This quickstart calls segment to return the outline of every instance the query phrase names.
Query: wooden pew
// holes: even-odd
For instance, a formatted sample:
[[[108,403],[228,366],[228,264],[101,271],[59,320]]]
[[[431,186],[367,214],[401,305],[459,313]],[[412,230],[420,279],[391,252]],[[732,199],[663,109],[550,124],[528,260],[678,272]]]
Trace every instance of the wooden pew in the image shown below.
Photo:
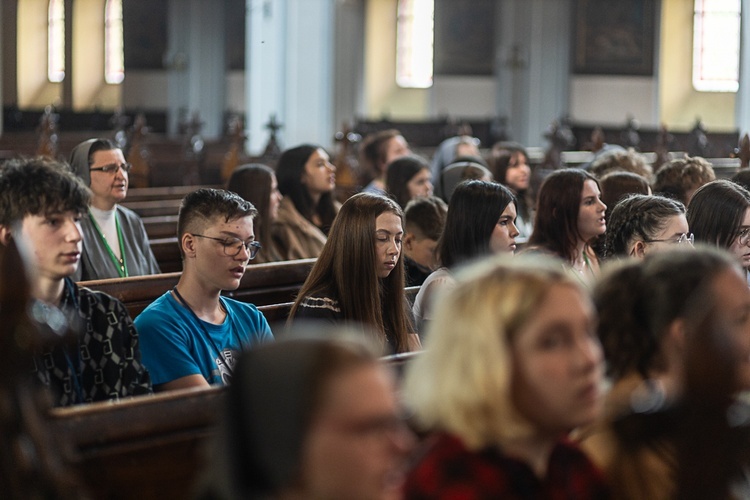
[[[182,272],[182,263],[178,239],[175,235],[170,237],[150,239],[150,246],[162,273]]]
[[[186,195],[200,188],[206,187],[215,188],[222,188],[218,185],[191,185],[189,186],[176,186],[158,187],[136,188],[129,188],[126,201],[130,202],[171,200],[181,200]]]
[[[142,217],[172,215],[176,215],[178,214],[182,199],[177,199],[156,200],[136,201],[130,201],[126,199],[122,204],[124,206],[132,210]]]
[[[64,437],[65,445],[61,451],[63,462],[73,470],[93,498],[119,499],[162,500],[190,498],[206,462],[206,447],[214,434],[226,397],[225,387],[215,387],[181,390],[111,402],[103,402],[51,410],[46,420],[52,433]],[[404,366],[419,353],[410,353],[384,357],[383,362],[393,366],[399,376],[403,373]]]
[[[316,259],[300,260],[258,264],[248,266],[237,290],[224,292],[225,295],[244,302],[249,302],[258,306],[291,302],[307,277]],[[175,272],[155,275],[97,280],[83,282],[79,285],[110,294],[124,303],[133,319],[154,300],[176,285],[181,273]]]
[[[176,237],[178,216],[176,215],[165,215],[161,216],[155,216],[143,217],[142,221],[147,234],[150,240],[173,237]]]

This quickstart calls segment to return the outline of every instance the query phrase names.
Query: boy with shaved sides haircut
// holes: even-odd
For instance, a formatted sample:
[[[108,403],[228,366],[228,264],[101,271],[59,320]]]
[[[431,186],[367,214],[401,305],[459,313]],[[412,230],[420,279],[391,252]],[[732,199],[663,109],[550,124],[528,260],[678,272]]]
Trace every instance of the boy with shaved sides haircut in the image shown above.
[[[406,274],[406,286],[421,286],[430,273],[439,267],[439,262],[437,256],[437,245],[444,227],[448,208],[443,200],[435,196],[413,199],[407,204],[404,211],[405,221],[405,231],[403,243],[405,257],[404,261]]]
[[[48,159],[38,158],[9,161],[0,168],[0,243],[7,245],[13,240],[27,253],[33,299],[32,316],[49,318],[62,312],[69,327],[76,334],[75,345],[54,347],[42,353],[36,364],[37,375],[53,393],[53,405],[63,406],[151,393],[150,376],[141,361],[138,335],[124,305],[109,295],[77,286],[71,278],[80,264],[82,237],[80,219],[87,211],[91,197],[89,189],[62,164]]]
[[[261,246],[255,241],[253,218],[258,214],[253,205],[235,194],[224,190],[203,188],[189,194],[183,199],[178,218],[178,236],[183,262],[183,271],[178,284],[155,301],[136,318],[135,323],[142,335],[144,362],[151,373],[156,390],[168,390],[230,383],[233,372],[236,352],[273,339],[268,323],[254,305],[221,296],[222,290],[237,290],[248,262],[256,256]]]

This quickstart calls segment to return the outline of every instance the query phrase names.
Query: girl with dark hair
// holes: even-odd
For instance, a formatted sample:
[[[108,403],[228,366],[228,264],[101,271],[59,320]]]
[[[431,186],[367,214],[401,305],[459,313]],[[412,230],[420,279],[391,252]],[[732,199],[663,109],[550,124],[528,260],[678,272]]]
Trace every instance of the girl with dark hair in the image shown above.
[[[746,270],[750,267],[750,192],[737,184],[726,180],[717,180],[708,183],[699,188],[692,197],[688,207],[687,219],[691,230],[694,234],[697,241],[725,249],[734,255]]]
[[[259,212],[254,221],[255,240],[261,243],[262,249],[250,263],[259,263],[281,261],[281,256],[270,234],[271,223],[277,218],[280,203],[282,198],[274,171],[270,167],[260,164],[250,164],[241,166],[234,170],[228,182],[226,189],[237,194],[254,205]]]
[[[404,290],[404,267],[402,255],[403,211],[393,200],[383,196],[367,193],[360,193],[348,199],[343,205],[332,227],[327,241],[290,311],[289,322],[300,319],[315,319],[333,322],[352,322],[361,324],[375,332],[386,353],[397,353],[409,351],[417,345],[408,311]]]
[[[433,192],[432,175],[428,163],[420,157],[415,155],[411,155],[394,160],[387,168],[386,183],[386,190],[389,195],[398,202],[403,209],[410,200],[417,198],[431,196]]]
[[[641,258],[654,252],[672,248],[672,245],[685,243],[692,244],[694,239],[693,234],[689,232],[689,228],[685,213],[685,207],[681,202],[665,197],[634,194],[620,201],[613,209],[609,218],[604,250],[605,258],[622,258],[630,256]]]
[[[516,224],[519,230],[519,242],[526,242],[533,231],[533,217],[534,199],[531,192],[531,170],[527,151],[522,145],[514,142],[499,142],[494,145],[491,151],[491,171],[496,182],[503,184],[510,188],[516,196],[518,207],[518,215]]]
[[[602,202],[600,189],[597,179],[583,169],[560,169],[549,174],[542,184],[539,194],[534,230],[529,240],[530,249],[546,251],[558,256],[580,276],[585,283],[590,280],[599,272],[599,263],[596,255],[590,244],[594,239],[606,231],[605,214],[607,206]]]
[[[370,183],[366,185],[363,191],[378,194],[385,194],[387,168],[390,163],[397,159],[411,154],[408,143],[397,129],[389,129],[368,135],[362,142],[359,151],[359,158],[360,164],[372,179]]]
[[[336,168],[329,160],[329,156],[321,146],[305,144],[284,151],[278,161],[276,169],[279,190],[284,197],[280,204],[277,219],[271,223],[271,233],[282,260],[314,258],[319,255],[325,243],[327,234],[338,210],[333,194],[336,184],[335,178]]]
[[[426,279],[418,293],[412,310],[420,332],[424,331],[424,323],[432,319],[433,313],[432,308],[435,292],[453,286],[453,269],[473,259],[496,253],[514,253],[516,248],[515,239],[519,233],[515,225],[516,213],[516,203],[513,195],[508,188],[497,183],[473,180],[458,184],[449,203],[444,229],[438,244],[438,252],[441,266]]]
[[[638,498],[661,499],[680,497],[676,492],[677,463],[673,429],[683,424],[661,419],[658,426],[651,426],[643,420],[645,414],[653,414],[679,407],[679,403],[690,397],[691,379],[685,376],[690,368],[688,355],[695,345],[712,345],[709,336],[715,336],[715,342],[735,361],[728,364],[730,392],[750,389],[750,294],[738,264],[726,253],[708,247],[689,249],[677,248],[647,256],[643,261],[632,260],[611,268],[599,281],[594,291],[594,300],[599,313],[598,332],[612,385],[606,400],[604,418],[584,434],[583,448],[607,475],[616,498]],[[715,374],[719,368],[703,357],[702,379],[707,379],[707,370]],[[636,420],[622,420],[631,414]],[[712,446],[722,446],[718,440]],[[714,498],[729,498],[718,494]],[[709,357],[709,351],[700,353]]]

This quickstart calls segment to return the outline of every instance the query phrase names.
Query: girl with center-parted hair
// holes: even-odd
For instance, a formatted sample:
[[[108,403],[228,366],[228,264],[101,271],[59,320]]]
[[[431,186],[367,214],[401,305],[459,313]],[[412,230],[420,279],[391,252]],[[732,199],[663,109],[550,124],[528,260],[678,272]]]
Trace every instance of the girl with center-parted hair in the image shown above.
[[[255,258],[249,262],[255,264],[282,260],[275,243],[271,237],[270,230],[271,223],[277,218],[280,204],[282,198],[274,171],[268,166],[261,164],[249,164],[236,167],[228,181],[226,189],[237,194],[254,205],[258,211],[258,215],[254,220],[255,241],[261,242],[261,249]]]
[[[325,150],[321,147],[309,144],[303,144],[283,152],[276,166],[276,174],[279,190],[284,197],[280,204],[277,218],[271,223],[271,233],[283,261],[317,257],[325,244],[326,237],[339,207],[333,195],[336,184],[335,176],[336,170]]]
[[[622,258],[630,256],[642,258],[652,253],[669,249],[678,244],[692,244],[694,239],[689,229],[684,206],[680,201],[656,195],[644,195],[636,194],[627,197],[618,203],[611,212],[605,239],[605,258]]]
[[[603,275],[594,290],[594,300],[599,313],[598,333],[602,344],[612,386],[606,398],[605,411],[599,421],[582,436],[582,447],[605,473],[615,498],[630,499],[634,498],[667,499],[676,498],[676,479],[679,468],[673,431],[678,430],[681,420],[653,419],[651,424],[637,424],[647,415],[678,407],[677,402],[687,395],[687,349],[710,330],[700,328],[710,313],[720,320],[720,342],[736,363],[733,386],[738,390],[750,390],[750,294],[738,264],[727,254],[708,247],[683,246],[646,256],[645,260],[628,260],[614,266]],[[717,372],[718,366],[707,366],[708,371]],[[745,480],[745,499],[750,491]],[[694,445],[699,437],[692,436]]]
[[[363,324],[376,333],[378,341],[386,353],[402,353],[416,348],[420,345],[413,328],[404,291],[404,267],[402,255],[403,212],[395,201],[377,194],[360,193],[348,199],[343,205],[332,227],[326,244],[301,289],[290,311],[289,323],[302,319]]]
[[[412,434],[400,419],[393,374],[378,359],[377,350],[353,337],[354,333],[327,328],[324,336],[306,331],[295,336],[242,353],[226,397],[207,472],[196,499],[376,499],[398,498],[407,456],[414,443]]]
[[[696,241],[725,249],[735,256],[746,271],[750,266],[750,192],[739,185],[727,180],[716,180],[701,186],[693,195],[688,206],[687,220]]]
[[[592,423],[600,412],[603,360],[600,344],[596,337],[594,308],[582,286],[548,257],[527,255],[513,259],[498,257],[478,263],[457,276],[457,285],[439,299],[435,320],[430,324],[424,352],[408,365],[402,392],[407,408],[413,412],[417,427],[429,434],[419,461],[406,477],[405,498],[569,498],[582,499],[607,498],[601,473],[567,437],[573,429]]]
[[[500,253],[514,253],[516,248],[515,238],[519,233],[515,225],[516,213],[516,203],[513,195],[508,188],[496,183],[477,180],[471,180],[459,184],[451,196],[443,232],[438,243],[438,255],[440,262],[440,267],[429,275],[420,288],[412,309],[419,332],[423,333],[425,324],[433,319],[433,306],[437,292],[450,288],[453,283],[452,273],[456,267],[483,256]]]
[[[606,205],[602,202],[600,189],[597,179],[584,170],[571,168],[554,171],[545,178],[539,192],[533,233],[528,242],[529,248],[534,251],[546,251],[560,258],[586,282],[590,282],[599,271],[599,264],[596,254],[590,244],[606,230],[605,217]]]

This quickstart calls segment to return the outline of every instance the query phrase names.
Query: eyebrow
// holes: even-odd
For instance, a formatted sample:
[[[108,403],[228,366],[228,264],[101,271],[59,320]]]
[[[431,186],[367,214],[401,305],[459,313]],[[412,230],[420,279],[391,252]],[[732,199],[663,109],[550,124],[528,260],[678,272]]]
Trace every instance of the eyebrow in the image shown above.
[[[395,233],[393,233],[386,229],[377,229],[376,232],[379,233],[384,233],[389,235]],[[396,233],[394,234],[403,234],[403,230]]]
[[[256,238],[254,234],[250,237],[247,238],[247,240],[243,240],[237,233],[235,233],[228,231],[220,231],[220,234],[226,236],[236,238],[244,241],[251,240],[255,240],[255,237]]]

